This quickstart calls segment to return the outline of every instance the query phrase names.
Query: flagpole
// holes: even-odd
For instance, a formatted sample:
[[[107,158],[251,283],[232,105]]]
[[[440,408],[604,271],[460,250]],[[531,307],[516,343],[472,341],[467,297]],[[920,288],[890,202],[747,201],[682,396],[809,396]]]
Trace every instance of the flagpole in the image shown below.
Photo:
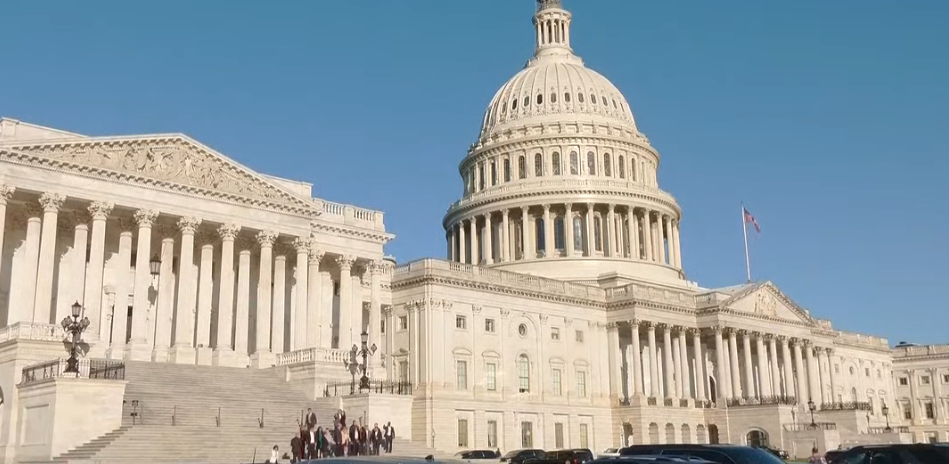
[[[747,283],[751,283],[750,259],[749,254],[748,246],[747,227],[747,223],[745,213],[745,209],[742,202],[741,207],[741,218],[743,227],[744,241],[746,264],[746,271]]]

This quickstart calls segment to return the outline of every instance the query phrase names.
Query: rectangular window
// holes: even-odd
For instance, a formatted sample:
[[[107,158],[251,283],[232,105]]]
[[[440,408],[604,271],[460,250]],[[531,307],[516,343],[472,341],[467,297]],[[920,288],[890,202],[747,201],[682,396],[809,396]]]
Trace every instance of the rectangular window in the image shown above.
[[[496,383],[497,365],[493,363],[487,363],[486,366],[486,372],[487,376],[486,381],[486,387],[488,391],[496,391],[497,388]]]
[[[458,428],[457,432],[458,438],[458,447],[463,449],[468,448],[468,423],[467,419],[458,419]]]
[[[900,386],[907,386],[908,384],[908,378],[904,377],[900,377],[898,380]]]
[[[943,374],[942,379],[943,383],[949,383],[949,374]]]
[[[504,159],[503,164],[503,176],[504,182],[510,182],[511,180],[511,167],[510,160],[508,159]]]
[[[935,415],[934,405],[932,402],[928,402],[924,404],[925,408],[925,417],[928,419],[934,419]]]
[[[490,333],[494,333],[495,331],[495,321],[496,320],[488,318],[490,319],[485,319],[485,326],[484,331]]]
[[[497,185],[498,181],[498,177],[497,166],[495,161],[491,161],[490,165],[491,171],[491,185],[493,186]]]
[[[564,430],[563,423],[557,422],[559,423],[555,423],[555,448],[560,449],[564,449]]]
[[[521,423],[521,439],[522,443],[521,447],[526,449],[533,448],[533,444],[532,423],[526,421]]]
[[[586,372],[577,372],[577,393],[578,397],[584,398],[587,396],[586,389]]]
[[[584,336],[583,331],[577,330],[575,336],[575,338],[576,342],[583,343],[584,339]]]
[[[903,406],[904,419],[908,420],[912,420],[912,410],[909,403],[905,403]]]
[[[865,368],[865,375],[866,377],[870,377],[870,368],[866,367],[868,368]]]
[[[931,381],[930,376],[922,376],[920,380],[922,385],[930,385],[931,383]]]
[[[482,163],[478,165],[479,181],[479,191],[484,190],[485,186],[485,167],[483,163]]]
[[[456,362],[456,382],[458,390],[467,390],[468,386],[467,381],[467,362],[460,360]]]
[[[490,449],[494,449],[498,448],[497,431],[497,421],[493,420],[489,420],[487,423],[487,447]]]
[[[386,328],[385,319],[381,319],[380,322],[380,333],[385,334],[386,330]]]
[[[551,329],[551,340],[559,340],[560,338],[560,330],[558,327],[554,327],[552,328]]]
[[[578,152],[570,152],[570,175],[579,175],[579,167]]]
[[[408,323],[407,316],[403,315],[404,316],[399,316],[399,330],[407,330],[408,327]]]
[[[561,369],[553,369],[552,373],[553,389],[553,393],[556,395],[562,395],[562,388]]]
[[[464,316],[458,315],[460,316],[456,316],[456,328],[459,329],[466,329],[466,317]]]
[[[398,362],[399,370],[399,378],[401,382],[406,383],[409,381],[409,368],[408,361],[404,360]]]
[[[589,448],[588,437],[588,424],[582,423],[579,426],[579,434],[580,448]]]

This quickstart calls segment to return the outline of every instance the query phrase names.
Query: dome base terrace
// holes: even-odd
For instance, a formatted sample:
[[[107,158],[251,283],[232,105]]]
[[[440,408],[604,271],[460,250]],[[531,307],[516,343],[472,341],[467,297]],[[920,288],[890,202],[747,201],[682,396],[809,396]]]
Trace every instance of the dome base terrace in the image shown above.
[[[487,268],[545,277],[565,281],[597,285],[605,279],[626,283],[634,281],[643,281],[678,287],[687,287],[689,283],[681,271],[666,264],[641,260],[632,261],[627,258],[589,257],[565,257],[543,258],[485,265]]]

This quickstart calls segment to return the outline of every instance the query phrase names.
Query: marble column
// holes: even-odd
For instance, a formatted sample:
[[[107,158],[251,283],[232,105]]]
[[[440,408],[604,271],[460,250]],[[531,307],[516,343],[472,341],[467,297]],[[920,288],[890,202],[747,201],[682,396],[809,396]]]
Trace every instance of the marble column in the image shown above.
[[[375,346],[381,349],[381,292],[382,294],[381,284],[382,276],[385,269],[384,261],[375,261],[368,264],[368,271],[370,274],[370,299],[368,341],[368,346]],[[382,359],[381,353],[371,357],[373,367],[380,368]]]
[[[148,343],[148,320],[151,304],[149,297],[149,290],[151,286],[152,278],[150,266],[152,227],[158,216],[158,211],[141,209],[134,213],[134,219],[138,226],[133,294],[133,304],[131,338],[125,354],[126,359],[145,361],[150,360],[152,348]]]
[[[465,227],[464,220],[460,220],[458,224],[459,259],[458,260],[459,263],[465,264],[469,262],[468,255],[467,251],[468,251]]]
[[[822,348],[819,353],[820,357],[820,363],[824,366],[821,370],[821,383],[824,401],[828,403],[834,403],[834,386],[832,378],[832,373],[833,367],[831,364],[830,359],[829,348]]]
[[[194,267],[194,244],[195,232],[201,223],[200,219],[193,217],[183,217],[178,222],[178,226],[181,232],[181,246],[179,256],[178,285],[178,293],[174,343],[169,354],[169,362],[181,364],[196,364],[196,353],[193,346],[196,304],[196,286],[197,278]]]
[[[199,271],[195,342],[196,346],[196,363],[200,365],[211,365],[213,361],[213,352],[211,346],[211,324],[214,280],[213,279],[213,263],[215,238],[211,232],[203,231],[196,234],[197,241],[200,246]]]
[[[615,204],[608,204],[608,210],[606,219],[607,223],[601,232],[606,236],[604,251],[605,256],[610,257],[619,256],[617,252],[617,248],[618,243],[615,224]]]
[[[118,254],[114,260],[115,294],[111,317],[110,347],[106,354],[109,359],[123,359],[127,338],[128,327],[129,287],[129,278],[133,239],[134,222],[125,218],[119,218],[118,222],[120,230],[118,248]]]
[[[658,366],[658,354],[656,336],[656,323],[649,321],[645,322],[647,329],[647,339],[649,355],[647,358],[649,361],[650,385],[648,396],[658,398],[660,390],[659,391]]]
[[[678,268],[682,268],[681,248],[681,244],[679,236],[679,221],[675,220],[672,228],[673,240],[675,252],[675,262],[674,266]]]
[[[757,360],[758,380],[758,398],[772,397],[770,379],[770,371],[768,367],[768,357],[766,351],[764,340],[764,334],[757,332],[754,335],[756,344],[755,349],[755,355]]]
[[[174,248],[175,244],[173,235],[175,231],[172,227],[161,225],[157,229],[161,238],[160,258],[161,262],[158,279],[158,295],[156,307],[155,336],[154,344],[151,355],[151,360],[155,362],[166,362],[168,358],[168,351],[171,345],[171,334],[174,312],[175,279],[174,274]]]
[[[565,253],[567,257],[573,257],[575,251],[574,244],[575,240],[572,207],[572,203],[565,203],[565,213],[563,221],[564,225],[564,242]]]
[[[251,366],[257,368],[265,368],[272,367],[275,363],[275,358],[271,349],[271,334],[273,287],[273,246],[278,236],[277,232],[267,231],[260,231],[256,236],[260,249],[258,272],[256,317],[255,344],[255,351],[251,358]]]
[[[615,252],[614,256],[625,258],[627,246],[625,237],[628,235],[625,233],[626,225],[625,215],[621,212],[613,211],[614,219],[613,223],[615,231],[615,237],[613,243],[615,243]],[[611,208],[615,209],[615,205]]]
[[[550,204],[543,204],[544,238],[544,257],[550,258],[555,256],[555,252],[554,229],[551,217]]]
[[[640,229],[638,216],[633,206],[628,206],[628,216],[629,226],[628,226],[630,238],[630,257],[637,260],[642,259],[640,244],[640,238],[639,233]]]
[[[834,366],[835,366],[835,352],[834,348],[827,348],[826,353],[828,357],[828,362],[830,386],[830,397],[826,402],[837,402],[837,387],[840,383],[838,377],[838,373]]]
[[[21,304],[15,305],[11,304],[8,319],[9,325],[17,322],[30,323],[34,322],[34,307],[37,285],[37,266],[40,250],[40,240],[43,221],[43,209],[37,204],[31,203],[25,204],[26,226],[26,236],[22,248],[24,255],[22,270],[17,265],[16,274],[22,272],[23,278],[23,286],[19,290],[11,288],[11,292],[19,293],[22,297]]]
[[[351,270],[355,261],[355,257],[347,255],[337,257],[336,262],[340,271],[339,298],[339,341],[337,346],[341,349],[347,350],[353,345],[352,322],[353,312],[357,309],[353,307],[352,298],[353,293],[352,286]],[[473,254],[476,247],[472,247]]]
[[[790,350],[789,339],[788,337],[783,335],[778,337],[781,343],[782,354],[783,374],[784,379],[783,386],[784,387],[783,394],[787,397],[796,397],[794,384],[792,355]]]
[[[639,329],[640,323],[639,319],[630,320],[632,352],[633,357],[632,361],[633,373],[634,393],[641,396],[643,393],[643,375],[641,342]]]
[[[236,242],[238,250],[238,263],[235,320],[235,340],[234,345],[236,360],[236,367],[249,367],[249,347],[248,343],[249,333],[250,280],[251,276],[251,258],[255,240],[245,237],[241,237]]]
[[[752,334],[748,331],[742,330],[742,346],[743,364],[745,377],[744,390],[745,393],[744,398],[751,399],[758,397],[754,380],[754,369],[752,359],[751,342]]]
[[[65,201],[65,196],[55,193],[45,193],[40,196],[39,201],[43,209],[43,217],[41,231],[40,245],[36,275],[36,284],[33,311],[33,322],[45,324],[51,323],[52,289],[54,274],[58,221],[58,212]]]
[[[55,320],[61,320],[71,314],[71,304],[78,301],[85,307],[85,298],[84,291],[86,275],[86,260],[89,238],[89,228],[90,216],[86,211],[73,212],[73,220],[74,232],[72,253],[71,272],[70,282],[66,285],[70,286],[70,297],[65,301],[59,301],[58,310]],[[2,250],[2,231],[0,231],[0,250]],[[87,307],[83,316],[90,316]],[[0,228],[4,227],[0,218]],[[90,329],[87,333],[95,333]]]
[[[2,251],[4,248],[4,238],[7,204],[15,192],[15,187],[0,183],[0,255],[2,255]],[[5,272],[2,266],[2,259],[0,259],[0,278],[3,274]],[[9,324],[17,322],[14,318],[9,318]]]
[[[470,252],[471,264],[476,265],[480,265],[481,261],[480,252],[480,243],[478,239],[477,216],[473,216],[469,221],[469,231],[471,243]]]
[[[803,341],[799,339],[792,339],[793,347],[794,363],[796,374],[796,387],[798,404],[805,405],[810,399],[810,395],[808,389],[809,383],[807,374],[804,365],[802,355]]]
[[[652,238],[652,224],[651,219],[652,213],[648,210],[643,210],[643,226],[644,242],[643,247],[645,251],[645,259],[650,262],[654,262],[654,251],[655,249]]]
[[[682,397],[695,399],[691,388],[691,372],[687,346],[687,328],[681,328],[679,334],[678,342],[679,340],[681,361],[680,365]]]
[[[664,383],[665,399],[675,399],[676,392],[674,375],[673,354],[671,336],[672,327],[667,324],[663,324],[663,357]]]
[[[103,316],[102,306],[103,286],[103,277],[105,258],[105,244],[107,219],[113,208],[112,203],[102,202],[93,202],[87,207],[92,219],[92,227],[90,241],[89,259],[85,284],[84,303],[86,314],[91,323],[86,334],[93,334],[94,338],[101,340],[108,340],[106,328],[108,324]],[[99,356],[103,356],[106,343],[100,343],[93,347],[90,353]],[[10,322],[17,320],[11,317]]]
[[[771,373],[771,381],[770,385],[774,396],[782,396],[781,382],[781,378],[777,348],[776,337],[770,334],[767,336]]]
[[[805,353],[806,367],[808,375],[808,388],[811,400],[819,406],[823,402],[821,388],[820,390],[819,370],[814,353],[816,348],[805,341]]]
[[[521,206],[521,217],[520,221],[521,227],[521,232],[520,237],[515,237],[515,240],[520,240],[521,246],[521,252],[522,254],[521,259],[529,259],[530,255],[529,240],[529,234],[528,229],[530,222],[529,207],[525,206]]]
[[[660,216],[659,229],[659,245],[660,249],[661,263],[671,265],[673,260],[674,248],[672,244],[670,227],[671,221],[668,216]]]
[[[501,210],[502,218],[501,227],[499,235],[499,239],[501,243],[500,249],[502,262],[506,262],[511,261],[510,238],[510,231],[509,210],[505,208]]]
[[[494,254],[494,246],[493,233],[494,225],[492,219],[492,213],[489,212],[484,214],[485,222],[485,226],[483,234],[484,238],[484,253],[483,253],[485,264],[489,265],[495,263]]]
[[[237,357],[233,348],[232,333],[234,310],[235,281],[234,262],[234,250],[235,240],[242,227],[235,224],[226,224],[220,226],[217,231],[221,238],[221,267],[219,275],[218,320],[216,342],[212,357],[212,364],[218,366],[236,366]]]
[[[731,377],[730,380],[732,388],[732,397],[738,399],[742,398],[741,377],[740,372],[737,343],[737,330],[733,329],[729,329],[728,337],[729,351],[729,364]]]
[[[702,402],[706,401],[706,393],[705,380],[706,380],[704,356],[702,352],[701,335],[701,329],[690,329],[692,336],[695,383],[695,396],[698,401]]]
[[[365,265],[361,264],[354,264],[351,273],[352,284],[351,288],[353,293],[351,302],[352,314],[350,321],[350,329],[353,344],[358,345],[361,343],[361,334],[365,328],[364,319],[365,307],[363,299],[363,290],[362,286],[363,278],[367,272]]]
[[[275,257],[274,259],[273,288],[271,349],[273,354],[277,355],[285,352],[286,310],[286,275],[288,248],[286,244],[281,242],[275,245],[274,249]]]
[[[318,320],[314,331],[308,315],[308,289],[309,283],[308,264],[310,245],[309,240],[299,237],[293,240],[293,246],[296,252],[295,273],[295,298],[293,310],[290,350],[294,351],[313,346],[320,346],[320,333]]]
[[[716,326],[712,328],[714,333],[714,344],[716,355],[716,363],[715,361],[716,373],[717,402],[724,404],[724,400],[732,398],[732,392],[726,388],[728,375],[729,375],[725,368],[725,359],[726,355],[722,333],[722,327]]]
[[[677,326],[672,329],[676,332],[672,340],[673,375],[675,383],[675,398],[684,398],[683,393],[683,385],[684,383],[682,374],[683,368],[683,354],[681,351],[681,345],[680,340],[682,336],[683,328]]]
[[[307,284],[308,288],[306,292],[308,299],[305,306],[306,310],[306,348],[332,348],[332,342],[332,283],[328,273],[320,272],[320,265],[325,255],[324,251],[317,249],[311,242],[308,258]],[[324,298],[324,292],[328,298],[328,305]]]
[[[618,356],[620,349],[618,334],[618,327],[616,323],[609,323],[607,327],[608,337],[608,348],[607,352],[609,365],[609,375],[611,398],[620,398],[622,391],[621,385],[622,373]]]
[[[587,252],[586,256],[592,256],[595,254],[597,238],[594,233],[594,225],[593,225],[595,213],[593,203],[587,203],[586,223],[587,245]]]

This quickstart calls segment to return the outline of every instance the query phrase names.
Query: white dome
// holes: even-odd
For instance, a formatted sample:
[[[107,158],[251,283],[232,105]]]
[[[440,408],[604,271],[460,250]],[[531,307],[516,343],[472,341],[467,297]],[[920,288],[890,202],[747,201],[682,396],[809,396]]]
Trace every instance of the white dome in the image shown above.
[[[580,59],[571,53],[543,56],[534,59],[522,70],[501,87],[492,100],[485,113],[481,130],[481,138],[515,127],[534,122],[581,120],[586,121],[596,119],[624,126],[635,131],[635,121],[627,101],[618,89],[608,80],[597,72],[585,67]]]

